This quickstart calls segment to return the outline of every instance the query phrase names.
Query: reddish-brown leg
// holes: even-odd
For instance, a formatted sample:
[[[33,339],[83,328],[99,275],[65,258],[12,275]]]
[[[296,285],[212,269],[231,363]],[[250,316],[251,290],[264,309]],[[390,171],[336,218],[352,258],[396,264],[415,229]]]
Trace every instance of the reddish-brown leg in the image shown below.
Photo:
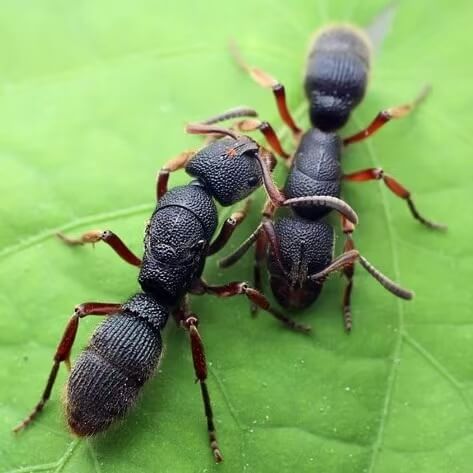
[[[447,229],[446,225],[434,222],[424,217],[420,214],[415,206],[410,193],[405,187],[392,177],[384,173],[383,169],[379,168],[368,168],[343,176],[343,179],[354,182],[364,182],[374,180],[383,180],[383,181],[390,191],[407,202],[410,211],[414,218],[424,225],[432,229],[443,230]]]
[[[276,133],[273,128],[268,122],[255,119],[246,119],[235,124],[236,128],[240,131],[245,132],[249,132],[253,131],[258,130],[262,133],[268,143],[275,153],[279,155],[286,160],[290,157],[289,153],[285,152],[279,139]]]
[[[281,250],[280,249],[280,245],[272,220],[266,217],[263,217],[262,228],[265,234],[270,247],[272,248],[273,256],[278,264],[280,269],[282,273],[288,275],[287,271],[284,267],[282,260]]]
[[[253,270],[253,275],[254,287],[257,291],[261,292],[262,288],[262,278],[261,273],[265,262],[267,249],[267,240],[266,236],[264,232],[259,232],[256,242],[255,249],[255,256]],[[258,307],[255,303],[251,301],[250,306],[250,311],[252,316],[256,317],[258,311]]]
[[[219,233],[215,239],[210,245],[208,250],[207,255],[213,255],[226,245],[237,226],[240,225],[247,215],[251,201],[248,199],[245,203],[242,209],[238,211],[233,213],[224,223]]]
[[[276,209],[268,199],[265,205],[263,212],[260,236],[261,242],[257,241],[256,252],[256,260],[261,267],[267,255],[268,246],[272,251],[273,257],[277,262],[282,273],[288,275],[283,264],[279,241],[274,227],[273,220],[274,214]],[[260,291],[261,286],[254,286]],[[258,242],[261,246],[261,248],[258,247]]]
[[[56,351],[54,357],[53,366],[50,373],[44,390],[40,400],[36,405],[28,416],[13,429],[14,432],[18,432],[30,424],[43,409],[50,396],[59,368],[61,362],[64,362],[70,371],[70,354],[77,332],[79,323],[79,319],[89,315],[108,315],[117,312],[121,306],[120,304],[108,303],[88,302],[78,305],[75,309],[74,313],[68,323]]]
[[[274,226],[271,220],[274,214],[275,208],[269,199],[264,206],[262,221],[258,226],[254,232],[232,253],[221,259],[218,263],[219,267],[224,268],[230,267],[238,261],[249,249],[255,242],[261,247],[255,251],[264,259],[268,245],[273,249],[274,256],[280,267],[283,273],[286,273],[282,263],[282,260],[279,243],[275,231]]]
[[[109,245],[121,259],[134,266],[141,267],[141,259],[136,256],[118,236],[109,230],[92,230],[83,234],[78,238],[70,238],[61,233],[56,234],[67,245],[76,246],[74,245],[94,244],[103,241]]]
[[[274,258],[278,264],[283,274],[287,274],[282,262],[280,246],[272,220],[271,221],[272,214],[270,215],[265,211],[263,214],[263,218],[261,226],[261,230],[258,235],[255,248],[254,279],[254,286],[256,290],[261,292],[262,287],[261,280],[261,269],[263,266],[267,255],[268,247],[272,249]],[[251,312],[253,316],[256,316],[258,310],[258,306],[252,302],[251,307]]]
[[[254,232],[233,252],[218,261],[218,266],[221,268],[226,268],[231,266],[241,259],[243,256],[256,241],[260,233],[262,227],[261,223]]]
[[[296,124],[291,114],[287,105],[285,90],[284,86],[281,83],[266,72],[258,68],[249,66],[244,60],[238,48],[235,43],[230,43],[230,50],[235,60],[240,67],[251,76],[252,79],[261,86],[267,88],[271,88],[276,101],[279,114],[282,120],[291,130],[295,140],[297,141],[301,134],[301,129]]]
[[[395,107],[389,108],[378,113],[374,120],[364,129],[357,133],[344,139],[342,143],[346,146],[363,140],[372,135],[384,125],[388,122],[393,119],[403,118],[413,111],[427,96],[430,91],[430,86],[427,86],[422,89],[420,93],[412,102]]]
[[[296,331],[307,332],[311,330],[311,327],[306,325],[296,323],[295,321],[285,316],[271,306],[268,300],[262,293],[251,287],[245,282],[234,281],[223,285],[209,285],[202,280],[196,282],[191,293],[200,295],[203,294],[211,294],[220,297],[232,297],[238,295],[244,295],[261,309],[265,311],[283,323],[286,327]]]
[[[156,195],[158,201],[168,190],[168,186],[169,174],[178,170],[183,169],[191,158],[197,152],[194,150],[188,150],[181,153],[177,156],[166,163],[160,170],[157,176]]]
[[[198,324],[198,319],[194,313],[190,312],[186,303],[173,313],[181,327],[188,331],[195,374],[200,385],[206,419],[210,445],[215,461],[218,463],[222,461],[223,457],[219,448],[216,433],[213,417],[213,413],[209,394],[206,382],[207,376],[207,366],[204,347],[202,339],[197,328]]]

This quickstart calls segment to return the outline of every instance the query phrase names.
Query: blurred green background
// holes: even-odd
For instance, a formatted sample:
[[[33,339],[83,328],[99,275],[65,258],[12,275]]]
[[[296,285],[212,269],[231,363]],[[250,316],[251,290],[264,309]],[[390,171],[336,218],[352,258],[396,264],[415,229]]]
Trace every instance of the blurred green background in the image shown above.
[[[165,332],[167,350],[158,375],[148,384],[135,411],[104,436],[90,441],[75,441],[65,428],[60,397],[67,374],[62,370],[48,407],[36,424],[16,437],[9,430],[34,406],[44,385],[54,350],[74,305],[85,300],[122,301],[137,289],[136,270],[121,263],[107,247],[69,249],[59,244],[53,235],[60,230],[74,235],[91,228],[111,228],[141,253],[144,224],[153,207],[155,173],[166,160],[200,141],[183,133],[184,124],[243,103],[254,107],[279,130],[283,130],[270,93],[255,86],[231,61],[226,47],[230,37],[236,38],[249,61],[271,71],[287,85],[290,106],[307,126],[302,77],[309,35],[321,25],[340,20],[366,25],[387,2],[383,1],[301,0],[242,0],[238,2],[145,1],[116,1],[2,0],[0,14],[0,472],[264,472],[437,473],[470,472],[473,461],[472,437],[473,367],[471,208],[473,169],[471,159],[471,65],[473,5],[466,1],[399,0],[392,30],[374,64],[368,95],[344,135],[363,126],[382,108],[410,100],[427,81],[434,87],[430,98],[410,118],[391,124],[370,140],[347,151],[345,166],[348,171],[380,165],[412,190],[419,208],[428,216],[449,223],[448,234],[429,232],[412,219],[404,204],[378,183],[346,185],[345,195],[361,216],[356,245],[373,263],[418,294],[411,304],[395,300],[362,271],[358,271],[354,296],[354,331],[349,337],[343,332],[339,306],[343,281],[333,277],[318,303],[297,317],[315,326],[311,337],[288,332],[263,314],[251,321],[245,299],[194,298],[193,309],[199,314],[210,366],[209,384],[225,463],[215,466],[208,448],[199,390],[195,384],[187,338],[171,323]],[[212,282],[251,278],[251,258],[249,254],[240,265],[222,274],[211,258],[204,274]],[[255,226],[263,194],[259,192],[250,218],[233,239],[231,249]],[[84,320],[74,353],[84,346],[98,320]],[[172,175],[171,184],[188,182],[185,173]],[[276,177],[282,183],[286,172],[281,165]],[[222,221],[232,209],[221,211]]]

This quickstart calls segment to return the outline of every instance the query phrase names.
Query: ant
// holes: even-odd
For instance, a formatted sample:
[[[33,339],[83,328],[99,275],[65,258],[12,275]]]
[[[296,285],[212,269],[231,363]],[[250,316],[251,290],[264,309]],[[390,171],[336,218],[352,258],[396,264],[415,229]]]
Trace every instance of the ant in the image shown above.
[[[293,118],[287,106],[284,86],[265,71],[247,65],[235,44],[231,43],[231,51],[238,65],[260,85],[272,90],[281,119],[290,129],[296,144],[296,151],[286,161],[290,169],[283,191],[284,197],[291,198],[321,194],[340,197],[341,181],[362,182],[381,179],[392,193],[405,200],[413,217],[430,229],[446,229],[444,225],[433,222],[419,213],[408,190],[398,181],[379,168],[371,168],[344,175],[341,169],[342,150],[347,146],[369,137],[392,119],[405,117],[427,97],[429,88],[424,88],[412,102],[381,111],[366,128],[344,139],[336,132],[347,123],[352,110],[361,102],[365,94],[370,65],[371,45],[365,32],[350,25],[328,26],[316,36],[309,55],[305,79],[305,89],[312,127],[303,132]],[[320,219],[330,212],[329,208],[293,207],[294,216],[282,218],[272,225],[275,207],[270,204],[265,206],[262,224],[234,253],[220,262],[221,267],[229,266],[245,253],[252,244],[256,243],[254,274],[255,288],[261,289],[261,268],[267,257],[271,286],[277,300],[284,307],[297,309],[309,306],[319,295],[324,281],[331,272],[342,269],[347,279],[343,297],[343,314],[345,330],[350,333],[352,327],[351,298],[353,288],[354,264],[356,260],[389,291],[404,299],[412,299],[413,293],[399,287],[376,269],[356,250],[352,236],[355,226],[342,217],[342,228],[345,236],[344,253],[333,261],[334,235],[332,227]],[[251,312],[257,312],[254,304]]]
[[[214,125],[219,121],[244,116],[257,116],[251,109],[240,108],[231,110],[206,121],[187,125],[187,132],[221,137],[194,153],[185,152],[168,162],[159,173],[156,187],[159,200],[145,230],[143,258],[136,256],[116,234],[109,230],[91,230],[76,238],[58,235],[68,245],[107,243],[123,261],[139,268],[138,281],[142,289],[123,303],[86,302],[76,306],[55,352],[52,368],[40,400],[26,418],[14,428],[15,433],[30,424],[43,409],[50,396],[60,366],[63,362],[70,372],[66,390],[65,411],[69,427],[77,436],[92,436],[107,429],[114,421],[122,417],[134,403],[144,383],[151,378],[161,358],[163,346],[161,334],[171,315],[177,324],[188,333],[195,374],[200,385],[210,446],[216,463],[222,461],[223,457],[218,444],[209,393],[206,382],[207,368],[203,342],[198,329],[199,319],[189,306],[189,294],[210,294],[221,297],[244,295],[252,302],[294,330],[308,331],[308,327],[297,323],[272,308],[264,295],[244,282],[236,281],[221,285],[209,285],[201,278],[206,258],[222,248],[247,214],[247,205],[226,220],[215,238],[218,222],[215,200],[225,207],[241,201],[263,184],[269,194],[281,197],[271,179],[269,169],[276,163],[273,154],[246,135]],[[71,370],[70,356],[80,319],[91,316],[109,316],[94,332],[88,345],[81,353]],[[295,204],[330,206],[355,223],[358,218],[351,208],[337,197],[310,196],[299,199],[280,199],[274,204],[289,207]],[[167,190],[169,173],[183,168],[194,178],[190,183]],[[265,122],[256,124],[273,141],[275,134]]]

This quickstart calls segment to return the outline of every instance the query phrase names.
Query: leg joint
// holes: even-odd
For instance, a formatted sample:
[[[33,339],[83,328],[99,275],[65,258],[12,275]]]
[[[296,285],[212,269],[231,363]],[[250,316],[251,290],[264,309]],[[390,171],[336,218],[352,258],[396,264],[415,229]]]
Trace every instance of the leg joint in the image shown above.
[[[196,316],[192,315],[188,315],[182,322],[182,326],[183,324],[184,328],[189,329],[192,327],[193,327],[197,328],[199,323],[199,322]]]

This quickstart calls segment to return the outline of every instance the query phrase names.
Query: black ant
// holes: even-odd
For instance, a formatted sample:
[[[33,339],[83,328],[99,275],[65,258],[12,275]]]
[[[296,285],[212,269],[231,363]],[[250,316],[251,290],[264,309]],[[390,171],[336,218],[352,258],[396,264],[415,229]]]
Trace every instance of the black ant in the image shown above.
[[[209,393],[206,382],[207,368],[203,343],[198,330],[198,317],[189,309],[188,294],[210,294],[222,297],[242,295],[292,329],[306,331],[309,327],[296,323],[273,309],[264,295],[244,282],[237,281],[222,285],[209,285],[201,278],[206,258],[222,248],[246,215],[246,207],[226,220],[217,236],[213,238],[217,229],[218,217],[214,199],[225,207],[243,200],[263,183],[269,194],[281,197],[270,176],[268,168],[274,167],[275,159],[270,152],[245,135],[214,125],[219,121],[242,116],[255,116],[256,112],[246,109],[234,109],[204,122],[186,126],[189,133],[221,136],[196,153],[185,152],[172,160],[160,171],[157,182],[158,203],[145,230],[143,259],[136,256],[117,235],[110,231],[92,230],[75,239],[60,235],[61,240],[73,246],[104,241],[126,262],[140,268],[138,280],[142,290],[123,303],[87,302],[76,306],[55,353],[53,365],[40,400],[29,415],[13,431],[19,431],[32,422],[49,399],[61,362],[70,370],[66,393],[66,414],[69,427],[77,436],[92,436],[107,429],[115,420],[122,417],[134,403],[143,385],[154,373],[162,354],[161,333],[171,314],[178,325],[188,332],[195,373],[201,389],[211,450],[217,463],[223,459],[217,440]],[[87,347],[81,353],[71,370],[70,357],[80,320],[88,315],[111,316],[95,330]],[[350,207],[338,198],[310,196],[299,199],[278,199],[276,205],[291,206],[295,204],[330,206],[355,223],[357,216]],[[167,190],[168,173],[184,167],[195,179],[186,185]],[[268,124],[260,123],[256,126],[278,146]]]
[[[298,147],[287,161],[291,168],[282,193],[287,198],[295,198],[307,195],[326,195],[340,197],[341,181],[364,182],[371,180],[382,180],[392,193],[406,201],[413,217],[431,229],[446,229],[444,225],[432,222],[419,213],[408,190],[394,178],[378,168],[371,168],[344,175],[340,167],[343,148],[367,138],[392,119],[405,117],[427,96],[428,88],[424,89],[413,102],[381,111],[365,129],[342,140],[336,131],[346,124],[352,111],[364,98],[370,65],[370,46],[368,37],[363,31],[348,25],[334,25],[322,30],[315,38],[309,56],[305,80],[305,90],[309,105],[309,113],[312,127],[304,133],[297,125],[290,113],[287,105],[284,86],[263,70],[248,66],[233,43],[232,52],[237,62],[259,85],[272,89],[281,119],[291,130]],[[385,287],[400,298],[411,299],[412,293],[401,288],[384,276],[356,251],[352,236],[354,225],[342,217],[342,225],[345,236],[344,254],[333,261],[334,236],[332,227],[320,219],[331,211],[327,208],[293,207],[294,216],[278,220],[274,226],[271,221],[275,206],[267,205],[263,214],[263,223],[237,251],[221,262],[222,267],[231,265],[256,241],[256,258],[254,270],[255,287],[261,289],[261,268],[266,257],[267,245],[270,245],[268,264],[271,286],[277,300],[286,308],[300,308],[309,306],[319,295],[323,282],[330,272],[342,269],[348,281],[343,294],[343,312],[345,329],[349,332],[352,327],[351,300],[354,271],[353,261],[357,260]]]

